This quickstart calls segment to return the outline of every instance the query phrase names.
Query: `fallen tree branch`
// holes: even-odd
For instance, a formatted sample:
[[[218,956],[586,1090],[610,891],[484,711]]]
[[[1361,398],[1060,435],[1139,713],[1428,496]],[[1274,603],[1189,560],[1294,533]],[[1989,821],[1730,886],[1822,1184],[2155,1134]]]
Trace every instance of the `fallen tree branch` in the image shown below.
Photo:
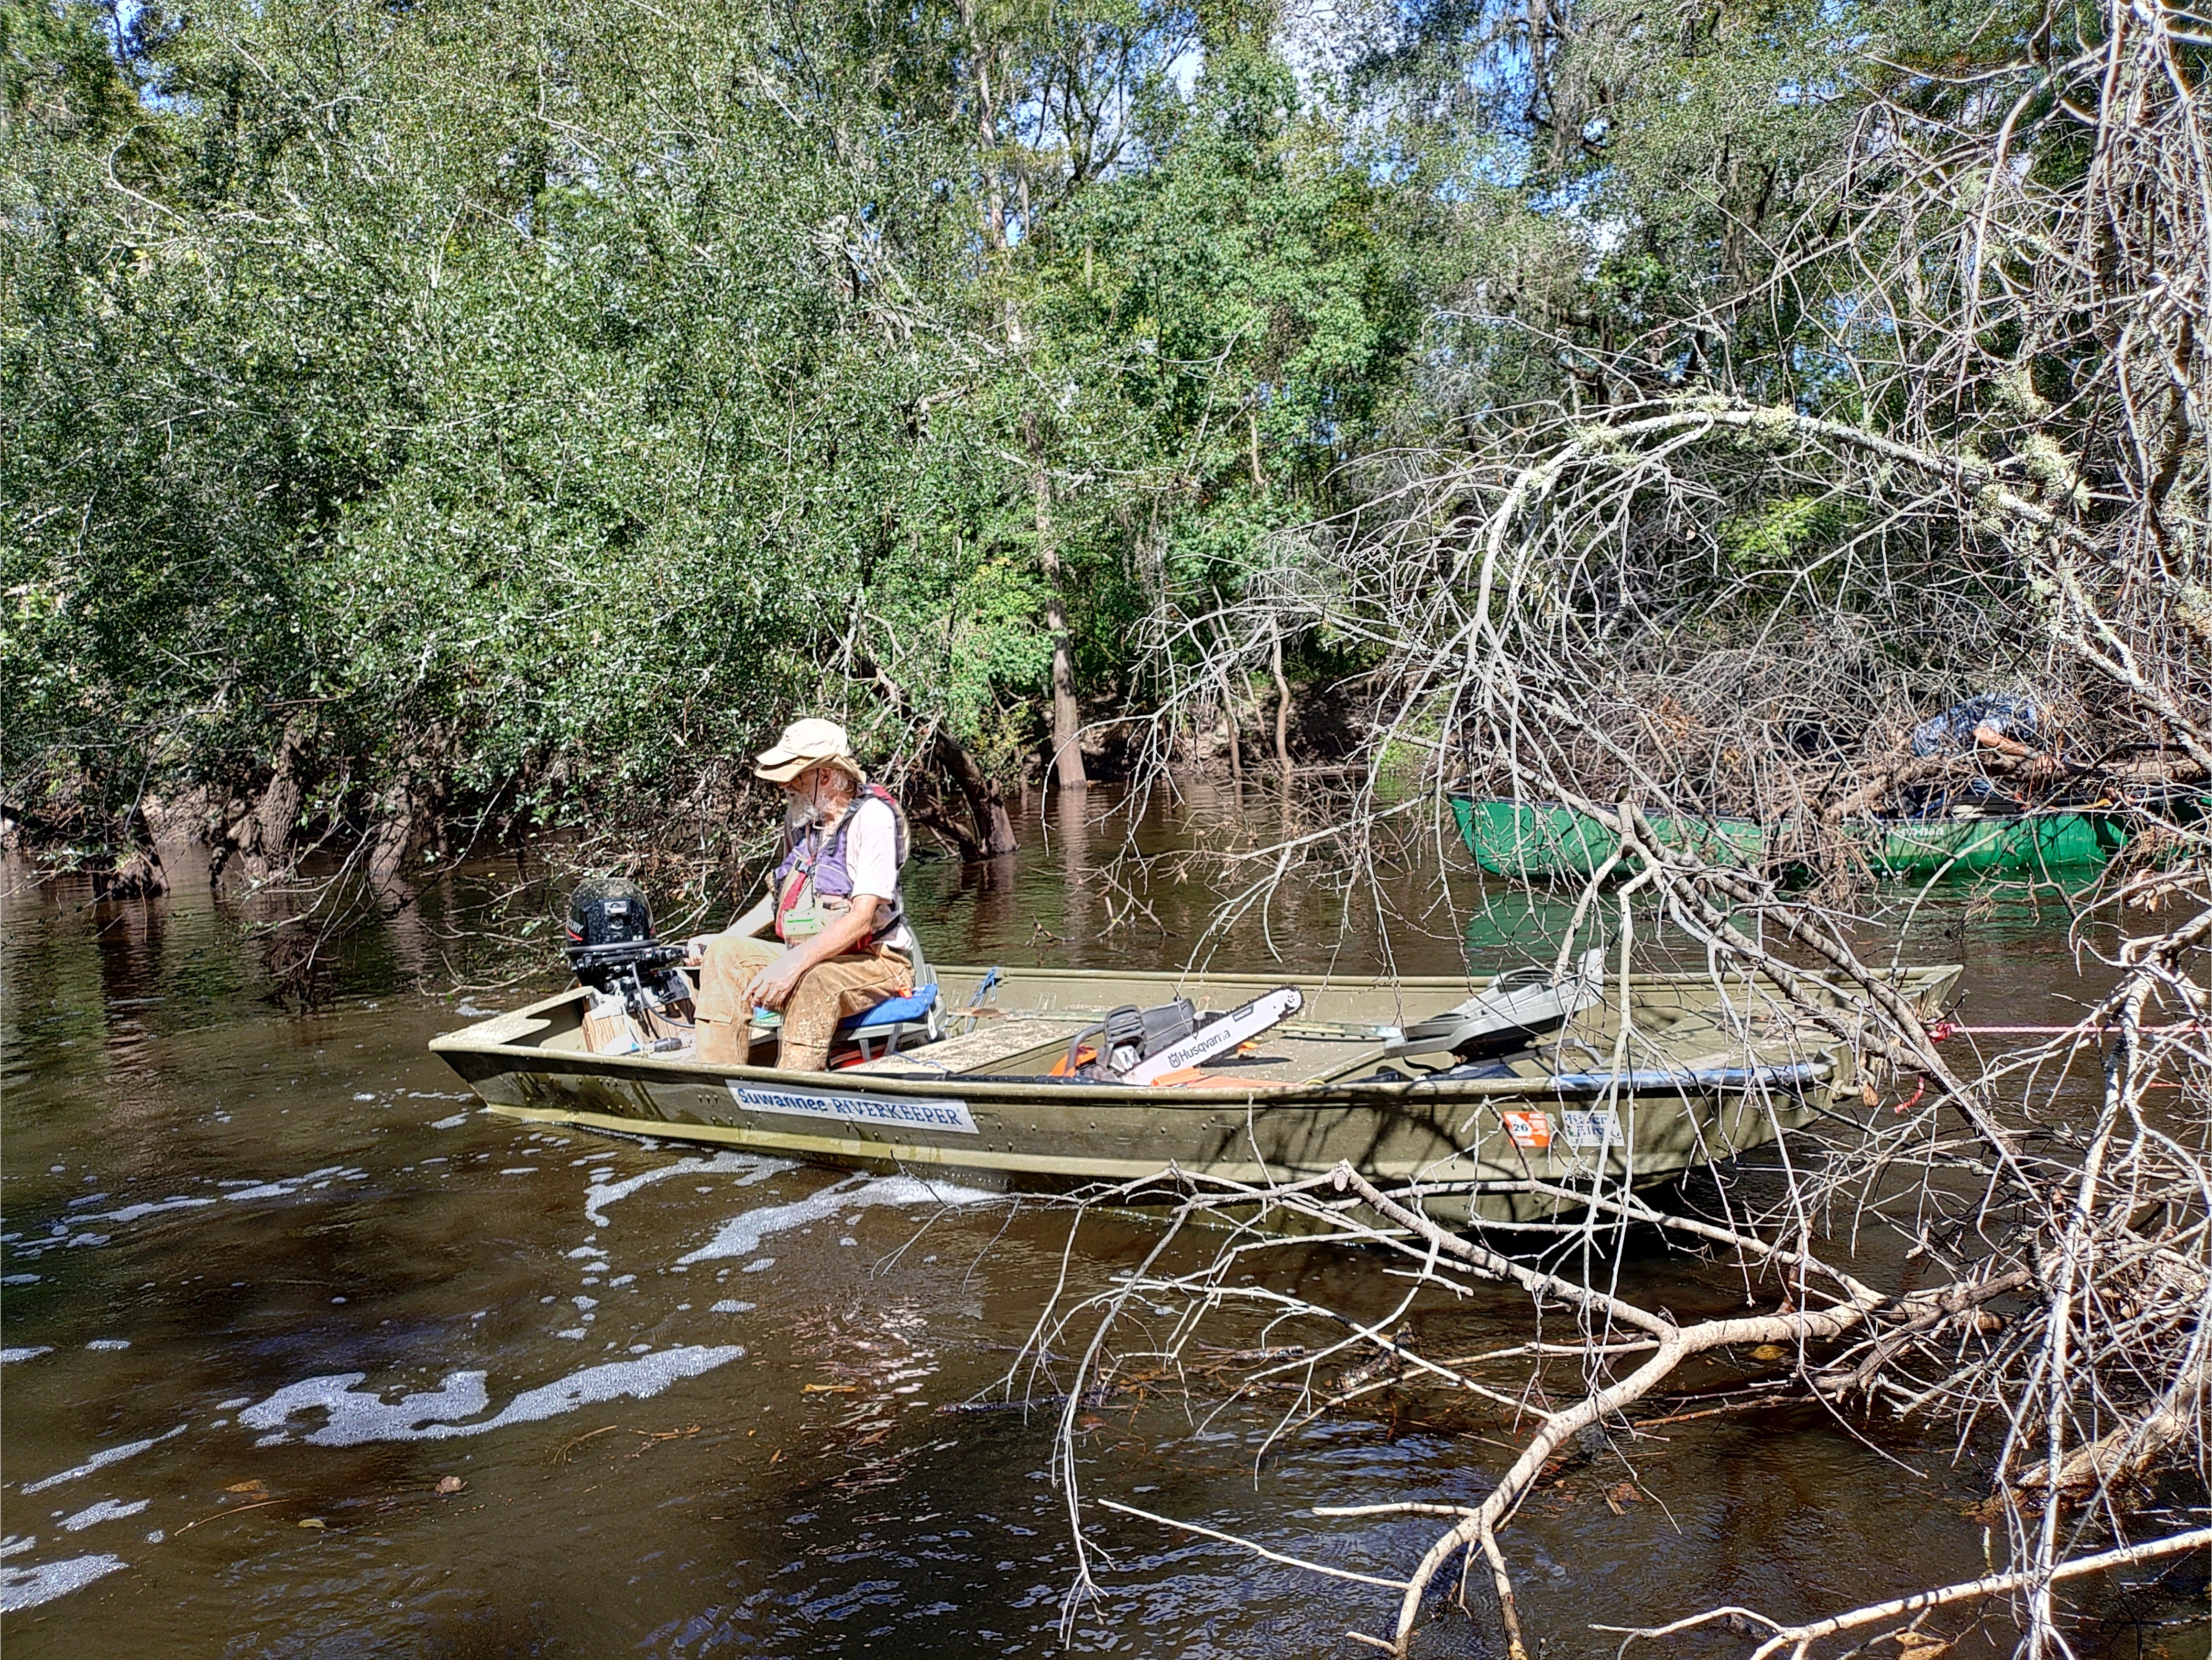
[[[1711,1610],[1659,1627],[1632,1628],[1599,1625],[1591,1629],[1626,1636],[1619,1651],[1624,1654],[1631,1642],[1659,1639],[1733,1616],[1751,1618],[1773,1627],[1772,1633],[1753,1650],[1748,1660],[1765,1660],[1786,1646],[1800,1660],[1814,1640],[1842,1632],[1923,1614],[1933,1608],[1991,1596],[2198,1549],[2212,1549],[2212,1527],[2057,1563],[2047,1576],[2031,1572],[2000,1574],[1920,1592],[1797,1626],[1780,1626],[1765,1615],[1736,1607]]]

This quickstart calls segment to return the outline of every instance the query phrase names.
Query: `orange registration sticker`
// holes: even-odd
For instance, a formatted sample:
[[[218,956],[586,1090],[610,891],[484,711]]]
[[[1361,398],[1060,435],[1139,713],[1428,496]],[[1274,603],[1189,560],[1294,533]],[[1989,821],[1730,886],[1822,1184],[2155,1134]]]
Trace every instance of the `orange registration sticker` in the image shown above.
[[[1519,1147],[1535,1150],[1547,1150],[1552,1139],[1552,1128],[1547,1115],[1542,1112],[1523,1111],[1507,1111],[1501,1114],[1504,1124],[1514,1145]]]

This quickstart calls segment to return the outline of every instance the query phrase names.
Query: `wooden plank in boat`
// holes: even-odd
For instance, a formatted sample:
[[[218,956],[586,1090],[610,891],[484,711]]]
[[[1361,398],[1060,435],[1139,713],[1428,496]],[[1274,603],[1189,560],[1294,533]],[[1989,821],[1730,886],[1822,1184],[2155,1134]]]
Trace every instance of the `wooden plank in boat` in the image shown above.
[[[1073,1011],[1062,1013],[1016,1016],[981,1022],[972,1031],[918,1048],[903,1048],[897,1053],[842,1069],[845,1073],[912,1073],[921,1067],[940,1067],[955,1073],[989,1072],[998,1066],[1048,1045],[1065,1043],[1099,1018],[1095,1012]]]

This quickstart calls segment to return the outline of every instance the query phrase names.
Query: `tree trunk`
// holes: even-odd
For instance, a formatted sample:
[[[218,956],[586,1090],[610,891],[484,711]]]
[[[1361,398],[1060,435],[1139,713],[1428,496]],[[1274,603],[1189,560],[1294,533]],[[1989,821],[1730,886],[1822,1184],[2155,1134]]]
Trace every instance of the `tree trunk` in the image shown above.
[[[211,874],[219,876],[234,854],[239,858],[247,879],[256,883],[284,874],[290,869],[290,842],[304,797],[303,763],[316,725],[313,714],[302,711],[287,724],[272,761],[272,775],[257,803],[233,800],[211,866]]]
[[[312,718],[302,714],[288,724],[283,737],[271,779],[255,814],[258,854],[264,868],[252,872],[258,877],[289,865],[289,843],[305,794],[299,768],[313,728]]]
[[[1000,857],[1015,852],[1018,847],[999,785],[987,775],[972,753],[940,727],[933,733],[932,757],[956,785],[967,806],[974,827],[973,836],[963,833],[958,826],[933,813],[924,812],[922,821],[938,825],[955,838],[967,860]],[[873,681],[892,709],[902,721],[913,718],[909,702],[902,686],[868,656],[857,655],[852,670],[855,678]]]
[[[1001,792],[964,747],[940,729],[936,737],[934,745],[937,760],[961,791],[975,824],[975,840],[982,858],[994,858],[1014,853],[1018,847]]]
[[[996,106],[991,81],[992,54],[985,43],[984,28],[973,0],[960,0],[957,20],[969,45],[969,66],[975,103],[974,140],[977,147],[976,161],[981,185],[978,228],[988,252],[1004,252],[1006,246],[1006,217],[1002,187],[994,163]]]
[[[1282,777],[1287,781],[1291,775],[1291,765],[1287,745],[1287,733],[1291,704],[1291,689],[1284,672],[1281,632],[1279,623],[1273,629],[1271,642],[1271,669],[1277,693],[1274,738],[1276,758]]]
[[[1243,781],[1239,728],[1239,712],[1230,678],[1224,672],[1222,680],[1225,721],[1233,784],[1240,790]]]
[[[368,869],[370,885],[380,890],[392,886],[416,836],[418,805],[410,782],[403,781],[387,794],[373,833]]]
[[[1076,696],[1060,562],[1054,538],[1050,503],[1050,483],[1037,424],[1033,415],[1025,419],[1024,434],[1031,463],[1037,557],[1046,589],[1048,630],[1052,644],[1053,748],[1048,772],[1058,789],[1086,790],[1088,780],[1079,741],[1080,712]]]
[[[120,846],[95,865],[90,872],[95,901],[140,900],[167,893],[170,888],[146,816],[135,807],[126,812],[115,833]]]
[[[383,794],[370,847],[368,870],[370,885],[378,889],[392,888],[409,853],[429,834],[442,830],[449,742],[442,723],[434,722],[414,735],[404,749],[398,775]]]

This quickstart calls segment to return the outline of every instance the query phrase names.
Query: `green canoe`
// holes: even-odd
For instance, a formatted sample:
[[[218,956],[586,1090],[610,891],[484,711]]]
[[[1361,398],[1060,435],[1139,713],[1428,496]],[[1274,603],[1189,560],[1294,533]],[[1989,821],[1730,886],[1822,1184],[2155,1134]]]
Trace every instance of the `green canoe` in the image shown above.
[[[2106,812],[2064,810],[2014,815],[1874,823],[1854,828],[1865,840],[1869,863],[1879,875],[1920,880],[1948,876],[1994,875],[2036,879],[2100,868],[2125,844],[2126,827],[2118,817]]]
[[[1921,820],[1869,820],[1851,827],[1875,874],[1901,879],[1990,876],[2041,879],[2101,868],[2125,843],[2126,828],[2121,817],[2109,812],[2068,809],[2014,815]],[[1619,839],[1589,816],[1563,806],[1451,795],[1449,800],[1464,841],[1484,871],[1514,877],[1587,876],[1601,866],[1617,848]],[[1654,815],[1650,820],[1663,843],[1695,851],[1711,863],[1744,869],[1759,864],[1770,846],[1767,832],[1753,821],[1741,818]]]
[[[1594,819],[1567,807],[1493,800],[1483,800],[1455,794],[1449,798],[1463,839],[1482,868],[1494,874],[1510,876],[1589,875],[1601,866],[1617,851],[1620,839]],[[1709,862],[1741,868],[1757,865],[1765,854],[1767,836],[1761,826],[1748,819],[1654,815],[1650,820],[1662,844],[1696,852]]]

